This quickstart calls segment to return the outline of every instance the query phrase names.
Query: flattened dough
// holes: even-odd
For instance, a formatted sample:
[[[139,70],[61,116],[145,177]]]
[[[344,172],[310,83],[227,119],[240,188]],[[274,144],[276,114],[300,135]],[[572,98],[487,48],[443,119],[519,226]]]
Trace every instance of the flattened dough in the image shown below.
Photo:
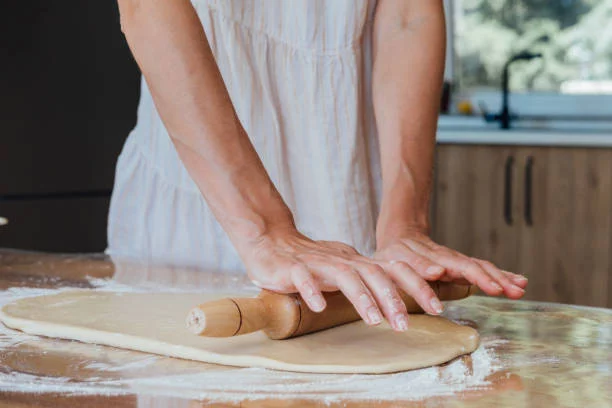
[[[456,324],[444,318],[424,315],[412,315],[410,329],[404,333],[394,333],[387,324],[369,328],[361,321],[288,340],[270,340],[261,332],[226,339],[197,337],[185,329],[185,315],[194,306],[205,301],[237,294],[210,295],[175,293],[122,293],[83,291],[74,291],[52,295],[20,299],[3,307],[0,313],[0,319],[7,326],[32,334],[75,340],[187,359],[240,367],[261,367],[280,370],[317,373],[385,373],[409,370],[440,364],[475,350],[479,342],[479,336],[473,328]]]

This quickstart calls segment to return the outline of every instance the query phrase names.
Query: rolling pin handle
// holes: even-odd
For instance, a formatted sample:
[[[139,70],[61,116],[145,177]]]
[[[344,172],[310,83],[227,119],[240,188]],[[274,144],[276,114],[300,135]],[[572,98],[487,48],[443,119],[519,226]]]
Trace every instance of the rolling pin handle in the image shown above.
[[[261,311],[266,308],[258,298],[241,298],[233,299],[228,298],[209,302],[200,305],[192,309],[188,314],[186,321],[187,328],[193,333],[198,335],[210,337],[230,337],[249,333],[261,330],[266,328],[268,324],[267,313]]]

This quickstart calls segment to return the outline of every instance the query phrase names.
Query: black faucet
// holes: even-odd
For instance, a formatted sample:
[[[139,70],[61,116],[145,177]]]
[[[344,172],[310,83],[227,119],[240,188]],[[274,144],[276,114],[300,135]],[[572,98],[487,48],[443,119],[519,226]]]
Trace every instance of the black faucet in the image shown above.
[[[491,114],[484,112],[484,117],[487,122],[491,122],[500,121],[500,128],[505,129],[510,129],[511,120],[516,118],[515,115],[510,115],[509,104],[509,67],[513,62],[521,60],[529,60],[542,57],[542,53],[533,53],[526,51],[524,51],[512,56],[504,65],[502,76],[502,109],[500,113],[496,114]]]

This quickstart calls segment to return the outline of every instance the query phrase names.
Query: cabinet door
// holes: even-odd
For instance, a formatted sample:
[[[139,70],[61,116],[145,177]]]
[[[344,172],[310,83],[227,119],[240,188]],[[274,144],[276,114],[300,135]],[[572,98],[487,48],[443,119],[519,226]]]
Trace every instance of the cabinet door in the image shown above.
[[[612,306],[612,258],[609,254],[612,250],[612,149],[552,148],[524,148],[519,149],[517,157],[518,172],[521,188],[527,187],[531,176],[531,191],[525,189],[523,195],[522,220],[519,224],[520,234],[519,244],[520,253],[518,269],[527,275],[530,280],[527,298],[538,300],[597,306]]]
[[[439,145],[437,151],[432,221],[433,227],[432,234],[435,241],[469,255],[489,260],[508,270],[516,271],[518,267],[517,223],[521,219],[516,219],[521,201],[517,187],[516,169],[518,165],[515,155],[516,149],[511,147],[463,145]]]
[[[109,198],[97,198],[63,199],[9,201],[0,201],[0,217],[8,218],[9,224],[0,227],[0,247],[57,252],[102,252],[106,247],[106,226]]]

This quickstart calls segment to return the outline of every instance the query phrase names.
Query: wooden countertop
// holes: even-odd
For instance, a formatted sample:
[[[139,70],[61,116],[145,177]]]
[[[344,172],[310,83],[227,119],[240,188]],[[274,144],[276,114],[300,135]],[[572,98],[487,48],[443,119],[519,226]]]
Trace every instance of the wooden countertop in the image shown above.
[[[494,407],[537,406],[612,407],[612,310],[533,302],[475,297],[450,305],[445,313],[450,318],[462,320],[478,329],[483,339],[496,339],[491,347],[501,366],[488,377],[489,385],[483,388],[470,389],[448,396],[432,396],[419,401],[399,400],[390,395],[380,400],[366,401],[350,396],[329,404],[306,391],[289,396],[269,396],[262,400],[248,399],[257,391],[256,386],[246,384],[243,392],[235,389],[230,402],[223,398],[223,390],[216,390],[218,398],[198,399],[188,386],[169,394],[167,386],[145,390],[117,387],[117,396],[95,391],[100,384],[119,384],[127,378],[150,378],[167,375],[180,375],[203,371],[212,365],[161,357],[145,367],[129,363],[141,361],[148,355],[135,352],[60,340],[39,338],[10,342],[11,332],[0,332],[0,341],[10,345],[0,349],[0,407],[159,407],[163,406],[182,407],[216,406],[267,407],[363,406],[384,407],[411,406]],[[153,282],[170,287],[190,285],[200,287],[236,288],[248,285],[248,280],[242,275],[221,275],[203,271],[111,261],[103,255],[56,255],[0,249],[0,294],[11,288],[90,288],[101,279],[109,279],[125,285],[145,285]],[[43,385],[55,378],[68,378],[73,388],[81,385],[88,390],[81,395],[55,391],[44,392]],[[5,379],[17,374],[28,374],[34,389],[41,383],[41,390],[16,392]],[[94,368],[101,365],[117,368],[103,371]],[[464,357],[466,363],[470,365],[470,357]],[[348,375],[343,381],[352,381]]]

